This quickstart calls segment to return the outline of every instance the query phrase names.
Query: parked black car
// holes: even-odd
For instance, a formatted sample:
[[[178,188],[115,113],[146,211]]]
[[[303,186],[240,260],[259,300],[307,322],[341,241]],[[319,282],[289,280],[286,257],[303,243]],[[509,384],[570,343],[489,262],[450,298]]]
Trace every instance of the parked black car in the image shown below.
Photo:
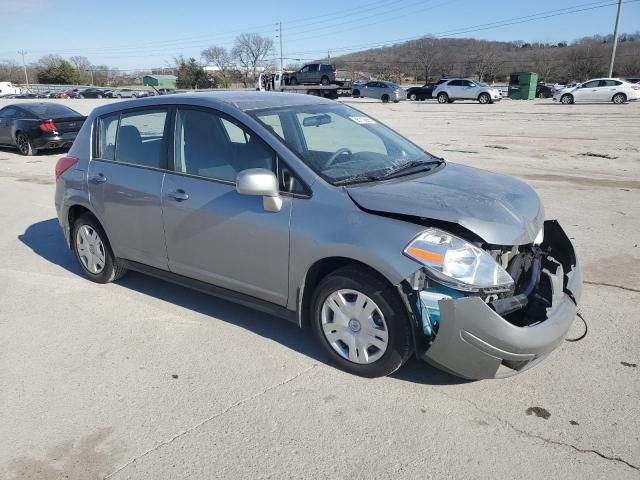
[[[424,100],[433,98],[432,93],[436,86],[446,81],[446,79],[442,79],[437,82],[426,82],[423,86],[419,87],[410,87],[407,91],[407,98],[414,101],[420,100]]]
[[[630,78],[624,78],[626,81],[631,83],[638,84],[640,83],[640,77],[632,77]]]
[[[539,84],[536,88],[536,97],[539,98],[549,98],[553,97],[554,92],[552,88],[552,87],[543,84]]]
[[[79,98],[103,98],[104,96],[104,91],[101,89],[91,87],[79,91],[77,95],[78,95]]]
[[[38,150],[68,147],[72,144],[86,117],[66,106],[54,103],[35,102],[11,104],[0,110],[0,144],[16,147],[22,155],[34,155]]]

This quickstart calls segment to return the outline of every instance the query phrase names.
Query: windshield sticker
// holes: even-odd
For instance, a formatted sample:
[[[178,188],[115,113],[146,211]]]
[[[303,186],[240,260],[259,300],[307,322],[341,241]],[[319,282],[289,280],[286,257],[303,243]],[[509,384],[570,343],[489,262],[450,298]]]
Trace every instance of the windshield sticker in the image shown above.
[[[374,120],[368,117],[364,116],[350,116],[349,118],[353,121],[359,124],[375,124],[378,123]]]

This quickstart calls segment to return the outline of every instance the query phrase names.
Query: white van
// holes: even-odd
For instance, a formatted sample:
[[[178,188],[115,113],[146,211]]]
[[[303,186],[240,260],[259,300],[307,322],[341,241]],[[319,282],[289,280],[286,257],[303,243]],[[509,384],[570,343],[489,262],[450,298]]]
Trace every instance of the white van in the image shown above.
[[[0,82],[0,97],[6,95],[16,95],[21,93],[21,91],[19,87],[14,87],[11,82]]]

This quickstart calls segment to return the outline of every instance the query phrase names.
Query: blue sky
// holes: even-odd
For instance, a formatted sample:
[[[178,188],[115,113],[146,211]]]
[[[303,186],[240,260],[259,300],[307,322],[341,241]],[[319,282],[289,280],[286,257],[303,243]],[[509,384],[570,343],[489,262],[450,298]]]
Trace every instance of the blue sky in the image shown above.
[[[20,59],[17,50],[26,49],[28,63],[49,52],[64,56],[85,55],[93,63],[128,69],[168,66],[178,54],[200,58],[200,51],[211,45],[230,47],[239,32],[255,32],[273,38],[277,48],[276,22],[283,21],[284,56],[302,61],[323,57],[329,51],[336,55],[364,47],[428,35],[490,39],[558,42],[595,34],[611,34],[615,18],[615,0],[557,0],[550,2],[455,0],[298,0],[244,1],[190,0],[176,1],[112,0],[105,2],[70,0],[2,0],[0,8],[0,60]],[[621,24],[622,33],[640,30],[640,0],[625,0]],[[551,15],[560,14],[562,9],[585,9],[600,5],[604,7],[548,18],[502,26],[486,24],[547,12]]]

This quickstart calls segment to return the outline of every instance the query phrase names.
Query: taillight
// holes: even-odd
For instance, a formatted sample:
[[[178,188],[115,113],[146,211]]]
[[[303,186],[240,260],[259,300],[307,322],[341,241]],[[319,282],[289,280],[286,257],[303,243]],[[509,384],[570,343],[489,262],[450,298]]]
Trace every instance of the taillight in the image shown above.
[[[55,175],[56,179],[59,177],[70,168],[79,162],[79,158],[72,156],[65,156],[60,158],[56,164],[55,169]]]
[[[40,124],[39,128],[43,131],[48,132],[56,131],[58,129],[53,121],[54,120],[45,120],[40,123]]]

